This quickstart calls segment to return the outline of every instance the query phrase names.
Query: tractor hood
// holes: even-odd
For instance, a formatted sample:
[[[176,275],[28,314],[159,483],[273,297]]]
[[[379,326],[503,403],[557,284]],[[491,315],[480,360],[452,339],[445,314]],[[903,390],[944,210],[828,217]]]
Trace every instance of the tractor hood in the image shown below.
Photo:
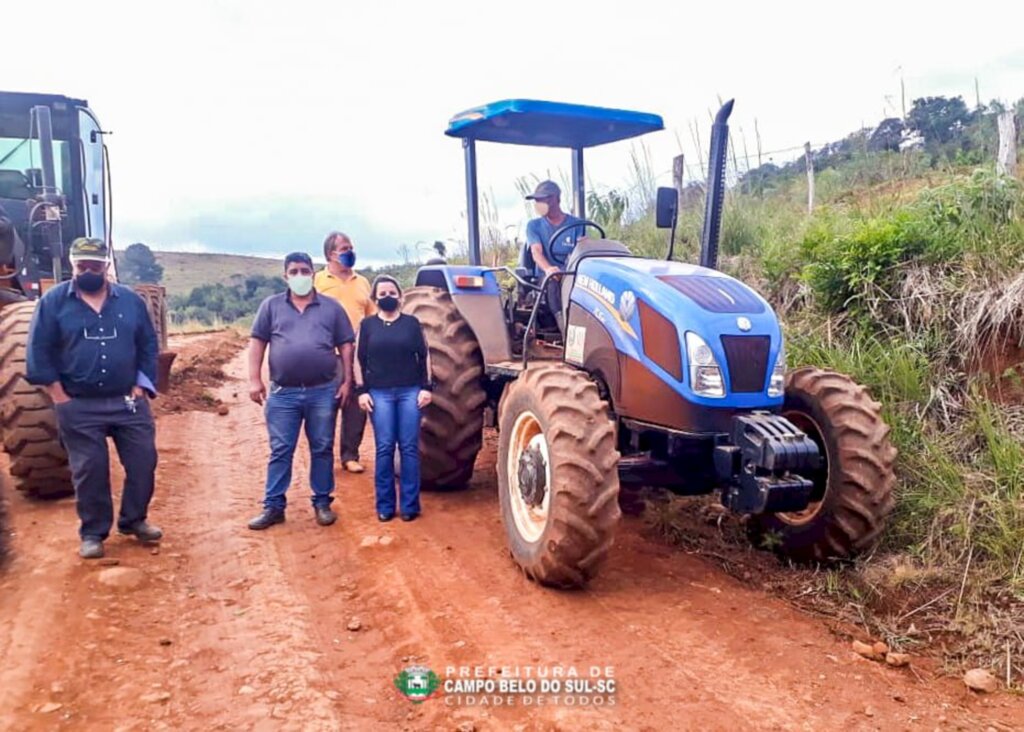
[[[709,406],[749,409],[778,407],[782,401],[781,394],[768,395],[771,374],[782,348],[782,335],[776,315],[766,300],[745,284],[718,271],[684,263],[636,258],[591,256],[580,259],[570,297],[572,303],[593,317],[605,330],[621,356],[636,361],[688,402]],[[687,333],[695,334],[710,350],[722,376],[724,395],[705,396],[693,389],[695,376],[687,346]],[[568,341],[573,344],[573,333],[568,333]]]

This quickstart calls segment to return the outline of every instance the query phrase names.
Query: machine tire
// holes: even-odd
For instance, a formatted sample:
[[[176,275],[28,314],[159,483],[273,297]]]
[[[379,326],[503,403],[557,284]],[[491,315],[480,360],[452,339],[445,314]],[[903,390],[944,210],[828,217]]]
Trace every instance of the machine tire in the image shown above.
[[[6,507],[7,478],[4,472],[0,471],[0,567],[1,569],[4,565],[8,555],[8,529]]]
[[[476,458],[482,446],[484,409],[486,397],[482,382],[483,360],[479,343],[448,293],[438,288],[428,287],[414,287],[404,293],[403,312],[414,316],[420,321],[429,348],[434,386],[432,403],[423,412],[420,443],[421,463],[421,485],[425,490],[463,487],[472,476]]]
[[[584,373],[564,364],[532,364],[507,389],[499,414],[498,480],[500,508],[512,558],[530,578],[542,584],[558,587],[581,587],[594,577],[610,550],[621,514],[618,499],[619,485],[616,431],[607,402],[601,399],[597,385]],[[526,437],[528,450],[541,449],[546,477],[541,510],[534,516],[519,481]]]
[[[806,511],[788,514],[767,514],[750,517],[748,528],[756,545],[774,549],[779,554],[798,561],[848,560],[872,547],[876,543],[895,504],[893,493],[895,482],[894,463],[897,452],[889,438],[890,429],[881,416],[881,405],[870,397],[866,389],[845,375],[816,368],[801,368],[787,375],[783,415],[803,430],[817,443],[824,460],[820,471],[807,477],[815,482],[815,501]]]
[[[66,453],[59,441],[56,414],[48,394],[42,389],[28,383],[25,377],[26,363],[26,347],[30,324],[35,306],[35,302],[22,302],[9,305],[0,310],[0,429],[4,449],[10,456],[10,471],[15,488],[33,496],[44,498],[55,498],[71,495],[73,491]]]
[[[166,298],[166,291],[163,286],[152,284],[138,284],[131,287],[141,298],[144,302],[157,335],[159,351],[163,352],[167,350],[168,344],[168,316]]]

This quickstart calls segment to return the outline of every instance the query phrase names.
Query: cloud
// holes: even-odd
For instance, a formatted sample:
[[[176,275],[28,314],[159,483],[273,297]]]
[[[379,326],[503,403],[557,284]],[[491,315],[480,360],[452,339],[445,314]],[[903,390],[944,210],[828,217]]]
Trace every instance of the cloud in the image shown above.
[[[316,255],[321,254],[324,237],[332,230],[343,230],[351,236],[362,256],[369,260],[392,261],[397,257],[398,247],[404,242],[415,244],[387,227],[382,227],[351,211],[354,206],[331,199],[310,197],[283,199],[261,197],[242,202],[235,201],[213,206],[208,204],[196,205],[188,215],[157,220],[138,219],[121,222],[118,239],[123,242],[142,241],[155,250],[175,251],[225,252],[258,256],[278,256],[283,252],[301,250]]]

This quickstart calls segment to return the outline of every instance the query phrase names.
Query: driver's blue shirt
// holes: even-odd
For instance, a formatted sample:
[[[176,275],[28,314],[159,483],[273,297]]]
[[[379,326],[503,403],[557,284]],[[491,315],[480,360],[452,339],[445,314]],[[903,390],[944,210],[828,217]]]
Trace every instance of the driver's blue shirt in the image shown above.
[[[565,267],[566,263],[578,240],[585,238],[586,230],[582,225],[567,229],[559,237],[558,241],[550,242],[551,237],[557,230],[572,224],[582,224],[583,220],[566,213],[564,220],[556,226],[551,224],[546,217],[530,220],[527,226],[527,245],[531,246],[536,243],[540,243],[548,260],[561,268]],[[539,276],[543,274],[538,264],[535,262],[535,274]]]

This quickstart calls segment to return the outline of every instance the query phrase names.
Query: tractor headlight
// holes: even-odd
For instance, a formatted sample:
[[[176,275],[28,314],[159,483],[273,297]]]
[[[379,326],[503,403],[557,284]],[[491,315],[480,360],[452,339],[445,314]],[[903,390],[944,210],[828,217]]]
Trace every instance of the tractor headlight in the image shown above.
[[[687,332],[685,337],[689,366],[691,387],[695,394],[706,397],[713,397],[720,398],[725,396],[724,380],[722,371],[711,350],[704,340],[692,332]]]
[[[785,386],[785,377],[787,368],[785,350],[783,345],[779,350],[775,365],[772,372],[767,392],[769,397],[779,397],[784,394]]]

